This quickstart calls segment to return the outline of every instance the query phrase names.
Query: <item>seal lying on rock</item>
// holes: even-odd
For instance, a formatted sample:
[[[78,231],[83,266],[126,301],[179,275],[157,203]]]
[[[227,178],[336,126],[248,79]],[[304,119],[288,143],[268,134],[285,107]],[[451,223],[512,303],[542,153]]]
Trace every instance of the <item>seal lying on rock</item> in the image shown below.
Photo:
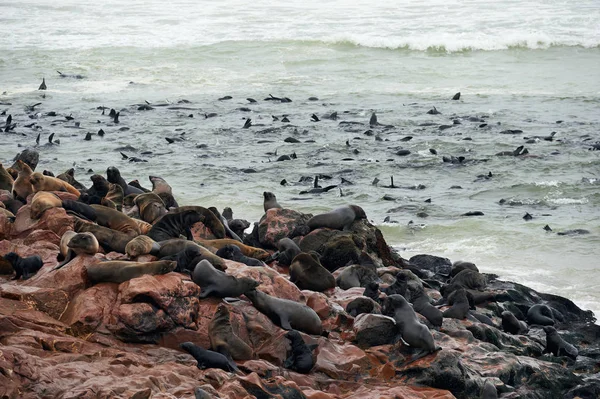
[[[289,266],[295,257],[302,252],[301,250],[295,242],[289,238],[286,237],[279,240],[277,244],[278,250],[277,259],[276,257],[278,263],[283,266]]]
[[[195,242],[182,239],[173,239],[159,242],[160,249],[157,255],[160,258],[166,260],[176,260],[178,265],[176,270],[179,272],[187,271],[191,273],[198,262],[202,260],[207,260],[217,269],[223,271],[227,269],[224,260]]]
[[[195,267],[192,273],[192,280],[203,289],[199,298],[205,298],[210,295],[221,298],[228,297],[238,297],[244,294],[258,286],[259,282],[249,278],[245,277],[236,278],[214,268],[212,264],[206,260],[201,260]]]
[[[86,266],[88,276],[93,284],[104,282],[122,283],[131,279],[147,274],[152,275],[165,274],[174,270],[176,266],[176,262],[172,261],[140,262],[116,261],[105,261]]]
[[[99,244],[95,236],[91,232],[76,233],[73,231],[66,231],[61,238],[59,255],[57,256],[57,260],[61,261],[53,270],[59,269],[63,266],[68,263],[79,254],[84,254],[93,255],[97,253],[99,249]]]
[[[294,330],[291,330],[286,333],[285,337],[290,341],[291,349],[288,356],[284,362],[283,367],[304,374],[308,374],[313,367],[315,363],[312,356],[312,350],[318,346],[318,344],[312,345],[310,346],[305,343],[300,333]]]
[[[249,266],[264,266],[264,263],[258,260],[244,255],[239,247],[235,245],[225,245],[216,252],[216,255],[222,258],[235,261],[241,263],[245,264]]]
[[[157,255],[160,250],[160,245],[149,237],[145,235],[139,235],[128,242],[125,248],[125,252],[130,258],[134,258],[143,255],[148,254]]]
[[[418,349],[411,361],[415,360],[434,352],[442,348],[436,347],[432,334],[426,326],[420,322],[413,309],[402,295],[392,294],[383,300],[382,314],[393,317],[397,325],[401,335],[402,340],[407,343],[410,347]]]
[[[146,235],[158,242],[181,237],[179,236],[184,234],[189,241],[193,239],[190,228],[195,223],[204,221],[204,216],[194,210],[186,210],[180,212],[168,213],[164,215],[157,221]]]
[[[301,253],[292,260],[289,271],[291,281],[302,290],[306,289],[318,292],[322,292],[328,289],[334,288],[337,285],[335,279],[331,273],[321,265],[318,257],[315,254]]]
[[[179,345],[180,347],[189,353],[198,362],[197,367],[202,370],[212,368],[218,368],[230,372],[240,372],[235,363],[222,354],[214,351],[204,349],[190,342],[185,342]]]
[[[366,219],[367,217],[365,212],[361,207],[354,205],[348,205],[333,210],[327,213],[316,215],[307,221],[307,225],[311,231],[320,228],[328,228],[338,230],[347,230],[353,222],[357,220]]]
[[[58,207],[62,207],[62,200],[56,195],[50,192],[40,191],[35,194],[31,202],[30,213],[31,219],[39,219],[47,209]]]
[[[251,290],[245,294],[251,301],[256,309],[267,316],[277,325],[286,330],[290,330],[295,329],[310,334],[319,335],[323,332],[322,323],[316,312],[311,308],[303,304],[290,300],[273,297],[259,290]]]
[[[551,308],[544,304],[535,304],[528,309],[527,314],[527,319],[530,324],[535,324],[545,326],[550,326],[555,324],[553,317],[553,313]]]
[[[13,269],[15,270],[16,274],[13,280],[17,280],[22,276],[24,280],[28,279],[34,275],[40,270],[43,265],[43,259],[38,255],[36,255],[24,258],[20,257],[17,253],[13,252],[8,252],[3,258],[12,265]]]

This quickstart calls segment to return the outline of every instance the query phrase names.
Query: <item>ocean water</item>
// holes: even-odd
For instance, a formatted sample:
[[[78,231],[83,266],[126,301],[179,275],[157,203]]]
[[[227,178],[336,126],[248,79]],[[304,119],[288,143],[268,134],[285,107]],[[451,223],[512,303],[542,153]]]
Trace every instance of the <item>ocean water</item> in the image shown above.
[[[14,131],[0,134],[0,161],[7,164],[22,148],[35,146],[41,155],[40,168],[59,173],[74,166],[78,180],[88,185],[91,173],[103,173],[109,165],[117,166],[125,177],[149,185],[147,175],[160,175],[170,182],[180,203],[233,208],[235,216],[257,221],[262,215],[262,191],[273,191],[283,206],[306,212],[322,212],[350,202],[361,206],[403,256],[426,253],[475,262],[481,270],[574,300],[580,307],[600,312],[600,151],[589,150],[600,141],[600,4],[597,0],[577,1],[351,1],[170,1],[5,0],[0,3],[0,110],[13,115]],[[321,174],[320,184],[339,186],[321,195],[300,195],[312,185],[299,178]],[[119,125],[100,112],[101,105],[121,111]],[[512,151],[522,144],[530,153],[526,156],[496,156],[499,151]],[[591,234],[560,237],[554,232],[585,228]],[[466,157],[464,163],[443,163],[442,156]],[[293,102],[264,101],[270,95],[290,98]],[[277,156],[294,153],[298,158],[276,163]],[[107,134],[83,141],[84,136],[101,129]],[[373,111],[382,125],[368,126]],[[155,108],[146,112],[137,108],[148,101]],[[137,163],[124,158],[120,153],[148,161]],[[484,216],[460,216],[469,211],[482,211]],[[44,77],[49,90],[36,90]],[[51,133],[61,144],[46,144]],[[409,149],[410,156],[395,155],[401,149]],[[253,126],[243,130],[246,118],[251,118]],[[85,78],[60,77],[56,71]],[[397,188],[386,188],[392,175]],[[522,219],[527,212],[535,217],[530,222]],[[426,114],[433,106],[442,113]],[[337,121],[325,118],[337,111]],[[289,136],[300,142],[283,142]],[[460,90],[459,101],[450,100]]]

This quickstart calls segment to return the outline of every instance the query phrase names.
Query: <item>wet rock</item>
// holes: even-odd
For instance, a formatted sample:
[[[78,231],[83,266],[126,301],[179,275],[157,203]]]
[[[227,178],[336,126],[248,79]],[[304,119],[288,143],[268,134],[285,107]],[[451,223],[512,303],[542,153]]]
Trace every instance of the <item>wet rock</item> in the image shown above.
[[[356,337],[355,340],[356,344],[361,348],[395,343],[399,339],[398,335],[399,331],[394,320],[390,317],[377,314],[360,314],[355,318],[354,323],[353,330]]]
[[[281,239],[287,237],[291,237],[297,226],[304,226],[312,216],[311,214],[305,214],[289,209],[274,208],[267,210],[260,220],[258,226],[258,235],[260,244],[269,248],[277,248],[277,242]]]

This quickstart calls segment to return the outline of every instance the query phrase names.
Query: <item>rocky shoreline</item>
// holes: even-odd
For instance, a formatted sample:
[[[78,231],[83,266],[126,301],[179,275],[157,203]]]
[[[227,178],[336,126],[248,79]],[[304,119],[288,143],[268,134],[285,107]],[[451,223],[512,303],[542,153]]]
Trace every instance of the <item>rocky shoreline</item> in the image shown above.
[[[94,255],[80,254],[56,271],[62,236],[68,231],[78,229],[72,210],[57,205],[44,210],[38,220],[31,217],[33,193],[22,206],[16,206],[10,190],[2,190],[0,216],[0,256],[13,252],[24,258],[39,254],[44,266],[28,280],[12,280],[13,269],[7,260],[0,263],[0,397],[13,398],[302,398],[577,398],[600,397],[600,331],[592,312],[581,310],[570,300],[499,279],[496,275],[479,273],[475,265],[423,254],[406,260],[388,246],[381,232],[366,219],[356,220],[344,230],[325,228],[305,229],[312,216],[289,209],[269,208],[250,234],[240,233],[246,247],[267,250],[270,255],[262,266],[251,266],[228,259],[220,260],[228,275],[256,279],[260,292],[307,305],[321,318],[323,335],[300,334],[307,345],[314,345],[312,369],[305,374],[289,370],[290,345],[286,332],[242,296],[238,299],[200,298],[202,290],[185,271],[153,275],[147,274],[122,282],[91,283],[87,268],[105,260],[148,262],[159,260],[155,253],[132,256],[105,248]],[[233,333],[252,349],[252,359],[236,362],[239,374],[213,368],[199,370],[193,357],[179,347],[187,341],[206,349],[212,348],[210,325],[220,304],[228,309]],[[336,277],[337,286],[320,292],[302,289],[290,281],[289,263],[276,258],[279,241],[291,237],[303,253],[317,252],[318,262]],[[407,327],[386,310],[386,298],[401,294],[419,311],[427,306],[427,317],[417,313],[420,323],[426,325],[438,349],[422,355],[401,341]],[[223,240],[206,217],[189,230],[194,240],[213,252],[217,251],[205,240]],[[455,319],[457,310],[449,312],[452,294],[460,291],[468,301],[466,311]],[[126,196],[103,196],[132,216],[137,212]],[[38,157],[29,153],[20,157],[35,171]],[[559,348],[548,347],[547,339],[552,333],[552,325],[560,336],[551,339]],[[56,192],[61,201],[78,199],[76,195]],[[171,187],[153,187],[156,194],[171,192]],[[80,189],[82,201],[89,200],[89,190]],[[445,315],[438,324],[437,311]],[[575,354],[563,342],[575,346]]]

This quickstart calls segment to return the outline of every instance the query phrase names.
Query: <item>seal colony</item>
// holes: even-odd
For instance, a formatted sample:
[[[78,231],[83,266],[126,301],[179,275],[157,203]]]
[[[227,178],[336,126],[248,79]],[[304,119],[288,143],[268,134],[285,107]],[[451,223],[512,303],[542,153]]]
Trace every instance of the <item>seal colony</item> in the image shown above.
[[[586,345],[599,346],[597,338],[591,341],[569,334],[572,323],[594,330],[592,313],[582,311],[565,298],[535,293],[528,288],[499,281],[496,275],[482,274],[473,262],[455,262],[429,255],[419,255],[407,260],[386,244],[381,232],[372,224],[362,207],[350,203],[316,215],[304,214],[279,205],[273,192],[264,192],[264,214],[249,233],[243,229],[234,232],[230,226],[251,224],[234,221],[231,208],[220,212],[209,204],[178,206],[173,189],[164,178],[150,176],[152,191],[135,182],[128,183],[114,165],[107,169],[107,177],[92,175],[89,189],[35,172],[37,164],[23,162],[32,156],[22,152],[14,166],[5,170],[13,179],[3,176],[2,206],[16,211],[0,214],[0,235],[7,243],[22,225],[36,223],[54,234],[62,231],[52,258],[25,255],[36,249],[20,246],[21,255],[13,251],[2,255],[15,271],[15,279],[27,279],[27,285],[48,279],[68,279],[78,273],[86,290],[113,285],[131,303],[123,304],[115,315],[121,327],[110,327],[120,341],[158,343],[176,326],[193,335],[198,329],[199,313],[207,303],[219,306],[201,317],[208,318],[206,342],[175,338],[173,347],[190,353],[200,370],[217,369],[240,375],[252,373],[250,362],[263,358],[292,372],[310,375],[326,371],[319,358],[332,356],[327,346],[347,340],[364,348],[384,345],[396,371],[414,373],[413,382],[449,390],[465,397],[485,390],[487,395],[525,392],[529,389],[566,393],[576,389],[590,393],[600,385],[574,378],[559,388],[534,379],[518,382],[503,375],[481,374],[475,369],[460,375],[461,385],[416,371],[422,362],[439,367],[454,355],[448,337],[468,334],[476,342],[494,347],[493,352],[518,347],[507,352],[547,362],[563,362],[565,366],[550,371],[564,377],[576,369],[595,370],[591,363],[600,361],[600,350],[586,350]],[[276,356],[263,349],[272,333],[283,330],[281,352]],[[182,287],[168,291],[178,299],[162,300],[159,286],[173,279]],[[127,312],[131,306],[140,308],[140,326]],[[141,282],[155,282],[147,292],[137,291]],[[76,182],[73,169],[59,175]],[[49,224],[56,216],[65,221],[59,226]],[[154,321],[167,316],[160,326],[153,327]]]

